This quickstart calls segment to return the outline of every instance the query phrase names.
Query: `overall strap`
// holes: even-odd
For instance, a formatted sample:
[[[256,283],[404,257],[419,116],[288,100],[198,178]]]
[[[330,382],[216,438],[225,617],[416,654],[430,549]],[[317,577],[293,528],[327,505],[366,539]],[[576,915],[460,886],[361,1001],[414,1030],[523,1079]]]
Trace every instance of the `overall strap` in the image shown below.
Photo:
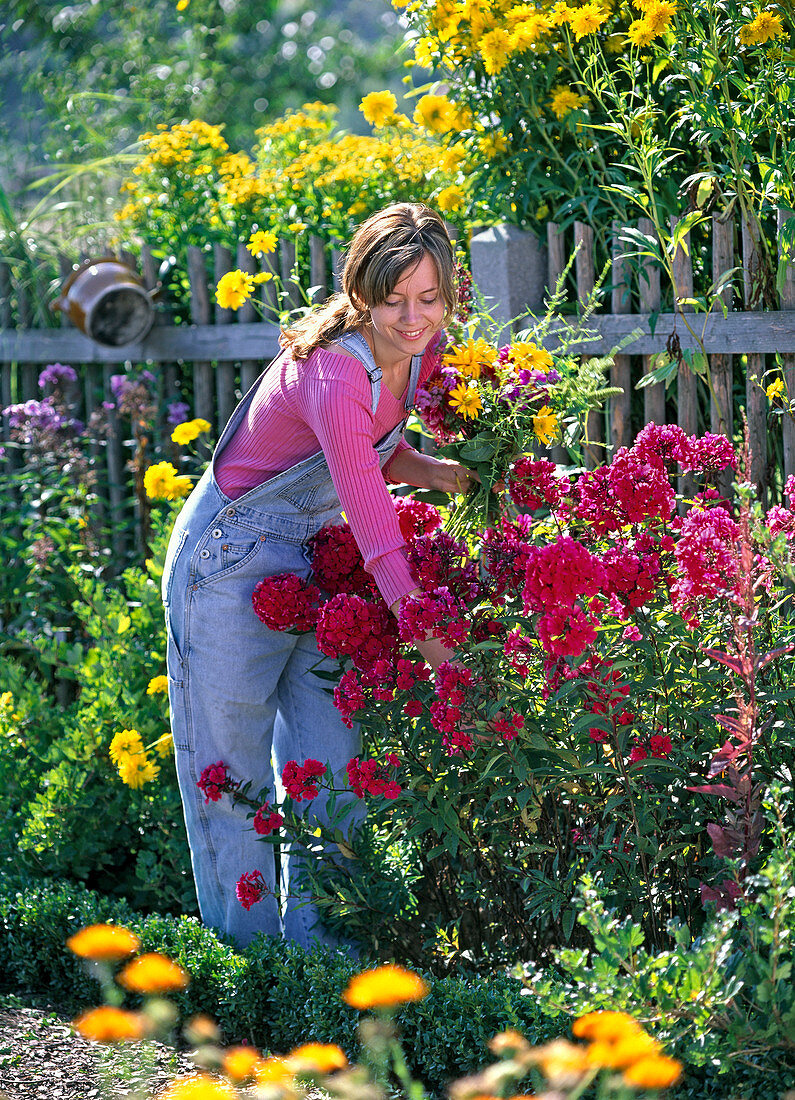
[[[362,363],[370,379],[372,392],[372,415],[375,416],[380,394],[382,372],[375,362],[369,345],[364,337],[359,332],[350,332],[344,334],[335,341],[354,357]]]
[[[411,367],[405,405],[405,410],[407,414],[412,410],[414,403],[415,395],[422,363],[422,355],[419,354],[412,357]]]

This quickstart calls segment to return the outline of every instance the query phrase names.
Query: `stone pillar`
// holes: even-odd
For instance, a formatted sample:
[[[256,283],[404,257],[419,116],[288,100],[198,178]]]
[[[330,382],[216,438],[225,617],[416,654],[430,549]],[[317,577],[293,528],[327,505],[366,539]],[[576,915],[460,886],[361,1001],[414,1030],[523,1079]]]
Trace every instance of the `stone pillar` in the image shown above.
[[[501,224],[485,230],[473,236],[470,242],[470,250],[473,281],[485,300],[485,306],[496,322],[515,329],[522,328],[522,318],[530,311],[537,313],[542,310],[547,278],[547,262],[546,247],[535,234],[508,224]]]

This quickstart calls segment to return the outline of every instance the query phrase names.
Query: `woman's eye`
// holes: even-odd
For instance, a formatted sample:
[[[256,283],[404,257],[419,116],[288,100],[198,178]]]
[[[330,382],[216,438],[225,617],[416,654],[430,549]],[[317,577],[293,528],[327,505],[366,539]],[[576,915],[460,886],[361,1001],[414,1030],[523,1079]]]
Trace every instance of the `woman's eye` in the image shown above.
[[[427,305],[433,305],[437,300],[437,296],[434,296],[433,298],[422,300],[422,304]]]

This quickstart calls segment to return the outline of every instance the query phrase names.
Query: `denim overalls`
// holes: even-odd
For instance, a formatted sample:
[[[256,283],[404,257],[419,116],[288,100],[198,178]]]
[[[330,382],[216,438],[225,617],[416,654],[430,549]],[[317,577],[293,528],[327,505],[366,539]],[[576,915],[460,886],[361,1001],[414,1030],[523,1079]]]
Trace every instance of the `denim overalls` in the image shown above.
[[[255,615],[250,596],[262,577],[290,571],[305,579],[310,575],[309,541],[324,525],[341,522],[341,507],[322,451],[232,500],[221,491],[214,477],[215,460],[241,422],[262,378],[262,374],[236,409],[219,440],[211,462],[178,515],[168,546],[163,576],[170,706],[177,770],[200,909],[204,924],[229,934],[243,947],[260,931],[295,940],[306,946],[314,940],[332,942],[317,925],[317,910],[301,894],[299,857],[282,848],[281,871],[282,898],[290,896],[282,912],[272,892],[246,912],[236,898],[235,886],[242,873],[259,869],[270,891],[275,885],[274,848],[258,840],[242,806],[233,810],[229,796],[207,805],[196,783],[204,767],[222,760],[234,780],[251,781],[250,793],[274,788],[274,763],[279,777],[286,761],[313,758],[330,765],[339,787],[344,786],[345,764],[360,751],[359,730],[346,728],[335,708],[326,681],[313,675],[312,669],[333,670],[337,666],[318,652],[314,633],[271,632]],[[362,335],[350,332],[335,342],[363,364],[371,383],[373,415],[380,395],[381,374]],[[405,427],[405,419],[375,445],[382,468],[394,451]],[[422,357],[413,357],[405,405],[406,417],[412,406]],[[323,821],[323,791],[318,799],[300,805]]]

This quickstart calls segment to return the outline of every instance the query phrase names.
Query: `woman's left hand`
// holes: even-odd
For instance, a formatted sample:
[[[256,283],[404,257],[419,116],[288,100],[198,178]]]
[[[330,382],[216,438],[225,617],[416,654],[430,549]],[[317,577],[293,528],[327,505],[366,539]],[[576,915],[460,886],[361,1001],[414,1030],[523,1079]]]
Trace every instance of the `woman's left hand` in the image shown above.
[[[450,494],[467,494],[480,480],[476,472],[465,467],[451,459],[434,459],[435,468],[433,477],[434,483],[429,487]]]

